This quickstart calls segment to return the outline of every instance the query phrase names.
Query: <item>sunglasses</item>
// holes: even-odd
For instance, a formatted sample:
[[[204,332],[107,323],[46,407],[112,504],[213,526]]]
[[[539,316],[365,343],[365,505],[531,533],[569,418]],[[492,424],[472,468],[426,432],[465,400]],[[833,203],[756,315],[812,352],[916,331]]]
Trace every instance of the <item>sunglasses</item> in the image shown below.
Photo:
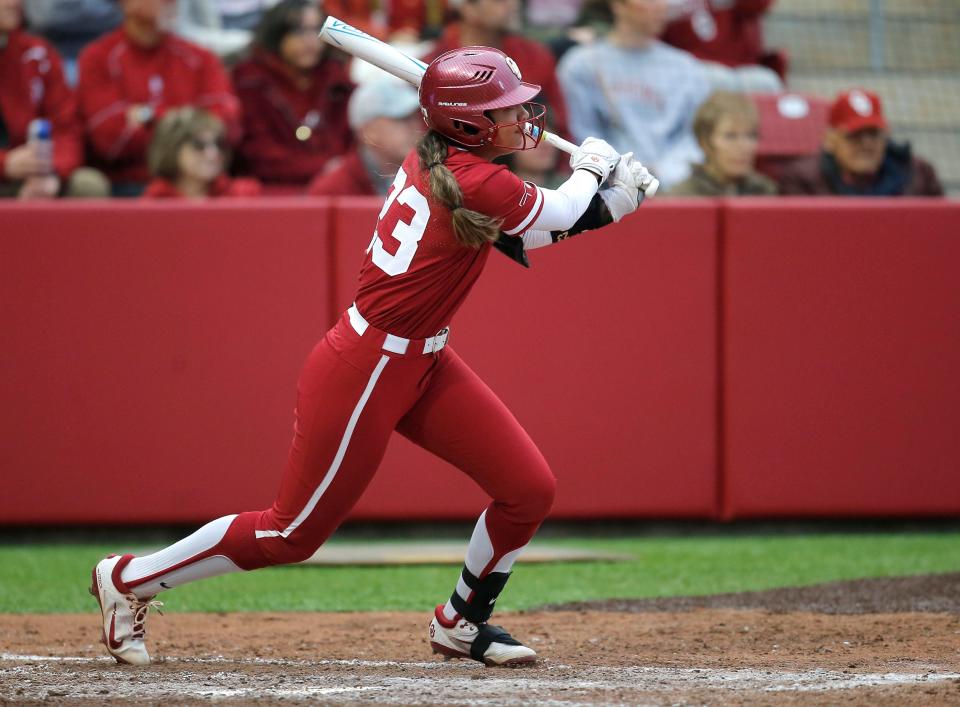
[[[223,153],[228,147],[226,139],[221,137],[214,140],[205,140],[193,137],[189,139],[187,143],[189,145],[195,150],[199,152],[202,152],[210,148],[214,148]]]

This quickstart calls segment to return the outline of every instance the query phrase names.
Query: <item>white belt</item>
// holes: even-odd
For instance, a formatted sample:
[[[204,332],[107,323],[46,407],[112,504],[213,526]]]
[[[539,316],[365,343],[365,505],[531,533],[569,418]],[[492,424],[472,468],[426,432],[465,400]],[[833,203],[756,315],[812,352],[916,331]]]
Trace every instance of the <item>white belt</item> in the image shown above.
[[[417,339],[412,340],[387,333],[381,349],[398,354],[406,354],[412,342],[416,343],[419,349],[419,342],[423,341],[422,348],[422,354],[434,353],[443,349],[447,342],[449,335],[449,327],[445,327],[432,337],[421,340]],[[359,312],[355,304],[352,304],[347,311],[350,323],[353,328],[361,337],[370,325]]]

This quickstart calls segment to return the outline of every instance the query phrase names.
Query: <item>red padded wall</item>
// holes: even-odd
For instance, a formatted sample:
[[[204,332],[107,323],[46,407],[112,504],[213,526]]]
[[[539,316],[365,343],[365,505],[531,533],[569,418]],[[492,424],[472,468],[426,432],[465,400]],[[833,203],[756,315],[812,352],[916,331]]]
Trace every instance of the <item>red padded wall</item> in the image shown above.
[[[783,516],[960,514],[960,437],[958,423],[960,380],[960,203],[915,200],[797,200],[781,201],[745,200],[728,203],[725,218],[723,331],[725,456],[723,462],[726,517]]]
[[[108,203],[31,206],[4,205],[0,220],[0,398],[0,477],[0,518],[4,522],[171,522],[200,520],[223,513],[266,507],[272,500],[291,435],[296,375],[309,349],[329,324],[329,211],[323,201],[286,200],[205,205]]]
[[[626,223],[530,253],[532,268],[528,271],[495,252],[468,301],[452,323],[451,344],[504,400],[540,446],[560,481],[553,517],[708,517],[716,515],[716,206],[710,201],[678,201],[648,206]],[[456,470],[395,435],[382,468],[357,507],[354,518],[446,518],[475,516],[486,502],[484,495]],[[380,203],[363,200],[340,201],[335,219],[337,296],[341,307],[352,301],[357,269],[370,238]]]
[[[929,201],[790,200],[655,202],[621,225],[532,253],[529,271],[495,254],[452,328],[452,344],[504,399],[541,447],[561,481],[554,517],[718,517],[960,514],[960,440],[955,419],[960,397],[960,203]],[[377,200],[266,199],[205,204],[67,203],[40,206],[5,204],[0,209],[0,465],[0,523],[198,522],[225,512],[262,508],[271,502],[287,453],[298,370],[307,352],[351,298],[379,205]],[[486,501],[469,479],[398,438],[353,518],[473,518]]]

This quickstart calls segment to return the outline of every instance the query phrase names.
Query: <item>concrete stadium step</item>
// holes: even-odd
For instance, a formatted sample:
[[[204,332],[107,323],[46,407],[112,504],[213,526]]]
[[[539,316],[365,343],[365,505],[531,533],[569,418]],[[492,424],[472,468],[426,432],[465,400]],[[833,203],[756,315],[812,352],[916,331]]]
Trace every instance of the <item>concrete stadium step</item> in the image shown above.
[[[845,16],[866,16],[870,13],[871,0],[777,0],[771,12],[772,15],[787,15],[821,17],[840,15]],[[888,17],[918,16],[939,19],[954,17],[958,14],[957,0],[883,0],[884,15]]]
[[[816,0],[809,2],[778,2],[765,22],[767,46],[785,48],[790,53],[792,69],[851,69],[866,68],[871,65],[869,6],[867,0],[831,2]],[[960,4],[935,1],[910,3],[896,3],[887,1],[884,16],[884,67],[891,70],[955,70],[960,68]]]
[[[861,69],[870,66],[869,26],[864,18],[836,16],[813,19],[777,16],[769,18],[765,24],[765,46],[785,49],[790,57],[791,71],[825,69]]]
[[[940,22],[932,21],[917,22],[892,18],[887,20],[885,30],[886,39],[884,57],[886,68],[896,70],[930,70],[935,71],[960,69],[960,19]]]

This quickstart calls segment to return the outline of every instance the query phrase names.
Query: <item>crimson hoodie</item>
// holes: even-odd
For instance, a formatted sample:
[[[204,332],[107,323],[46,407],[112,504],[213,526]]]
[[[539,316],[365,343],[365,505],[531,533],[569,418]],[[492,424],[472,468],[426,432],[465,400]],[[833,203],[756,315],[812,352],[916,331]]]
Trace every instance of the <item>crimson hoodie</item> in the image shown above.
[[[292,69],[272,54],[258,49],[252,58],[238,65],[234,70],[233,79],[236,92],[243,106],[244,134],[240,149],[247,171],[265,182],[307,185],[331,158],[344,154],[352,146],[353,138],[347,119],[347,105],[353,87],[344,64],[336,59],[326,58],[310,73],[307,88],[297,86]],[[305,140],[298,138],[298,128],[310,128]],[[304,137],[305,130],[300,130],[300,137]]]
[[[6,179],[5,162],[8,151],[26,143],[29,123],[36,118],[45,118],[51,121],[53,140],[53,159],[55,172],[65,180],[83,161],[83,147],[81,127],[76,114],[76,97],[65,81],[61,59],[48,41],[18,30],[9,34],[5,46],[0,47],[0,115],[6,127],[7,137],[6,144],[0,144],[0,179]]]
[[[232,91],[228,77],[218,58],[209,51],[170,34],[166,34],[157,46],[147,49],[134,44],[122,28],[88,45],[79,58],[79,81],[78,92],[81,115],[96,164],[115,182],[146,182],[149,178],[146,155],[157,120],[168,110],[188,105],[208,110],[224,121],[230,142],[237,143],[240,130],[240,104]],[[133,126],[127,122],[127,109],[136,104],[148,104],[154,108],[155,120],[145,125]]]

